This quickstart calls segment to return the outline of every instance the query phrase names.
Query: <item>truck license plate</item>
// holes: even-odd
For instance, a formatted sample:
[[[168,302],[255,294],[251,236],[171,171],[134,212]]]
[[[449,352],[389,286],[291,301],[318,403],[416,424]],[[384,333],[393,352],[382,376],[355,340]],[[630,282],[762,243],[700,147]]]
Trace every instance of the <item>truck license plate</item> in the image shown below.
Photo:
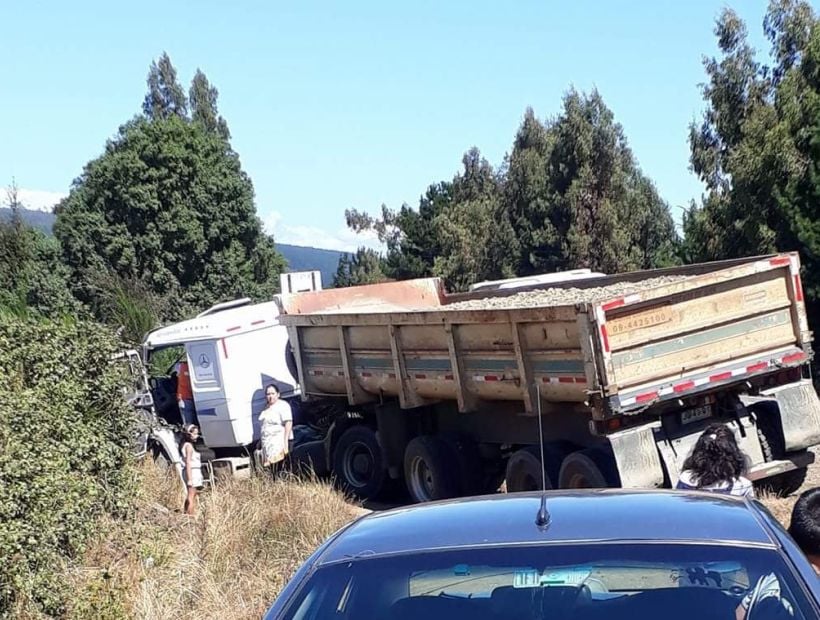
[[[710,406],[708,405],[701,406],[681,412],[681,424],[690,424],[707,418],[712,415]]]

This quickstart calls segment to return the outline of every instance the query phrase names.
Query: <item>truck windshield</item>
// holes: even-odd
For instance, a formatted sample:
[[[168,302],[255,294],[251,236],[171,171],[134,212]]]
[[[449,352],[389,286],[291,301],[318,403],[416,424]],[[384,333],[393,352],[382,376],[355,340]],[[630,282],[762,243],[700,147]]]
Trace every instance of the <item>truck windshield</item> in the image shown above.
[[[598,544],[590,545],[495,548],[443,551],[347,561],[328,565],[315,571],[296,595],[283,616],[289,620],[315,620],[327,618],[363,619],[380,618],[426,620],[486,619],[555,620],[582,618],[593,620],[681,619],[710,620],[757,620],[781,618],[801,619],[818,617],[801,586],[775,550],[712,545]]]

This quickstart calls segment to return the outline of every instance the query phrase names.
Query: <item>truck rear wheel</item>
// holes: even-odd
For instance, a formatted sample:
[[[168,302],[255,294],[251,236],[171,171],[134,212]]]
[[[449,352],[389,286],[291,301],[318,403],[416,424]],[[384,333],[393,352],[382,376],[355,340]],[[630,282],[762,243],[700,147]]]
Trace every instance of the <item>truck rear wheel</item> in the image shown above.
[[[418,503],[454,497],[459,493],[458,477],[459,465],[453,449],[441,438],[425,435],[414,438],[408,443],[404,457],[404,468],[406,485],[413,500]]]
[[[519,450],[512,454],[507,462],[506,475],[506,484],[507,492],[523,492],[541,490],[544,480],[539,448],[535,446],[531,446]],[[552,489],[553,487],[549,477],[546,477],[546,489]]]
[[[529,446],[514,453],[508,461],[506,479],[508,492],[540,490],[542,486],[541,459],[541,446]],[[567,454],[572,452],[572,445],[564,442],[547,442],[544,446],[544,467],[548,489],[557,488],[559,483],[559,474],[562,463]]]
[[[386,460],[375,432],[367,426],[357,425],[346,430],[341,436],[337,442],[333,452],[333,471],[341,487],[361,499],[370,499],[378,495],[382,488],[387,474],[386,467]]]
[[[618,486],[617,468],[613,457],[604,450],[592,448],[571,453],[565,458],[561,466],[559,476],[559,486],[563,489],[606,488]]]
[[[779,413],[773,403],[754,408],[757,420],[757,434],[765,461],[768,462],[785,458],[785,443],[780,426]],[[803,467],[763,479],[755,483],[756,488],[781,496],[789,495],[797,491],[804,484],[807,474],[807,468]]]

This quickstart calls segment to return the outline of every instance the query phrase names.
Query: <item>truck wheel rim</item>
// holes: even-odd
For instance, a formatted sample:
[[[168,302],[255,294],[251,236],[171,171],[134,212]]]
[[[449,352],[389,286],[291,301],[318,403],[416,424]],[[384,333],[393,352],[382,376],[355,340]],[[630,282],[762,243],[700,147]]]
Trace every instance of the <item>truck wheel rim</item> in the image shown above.
[[[367,485],[372,479],[375,467],[373,456],[368,447],[362,443],[354,443],[347,447],[344,454],[343,465],[345,480],[352,486],[356,488],[361,488]]]
[[[571,476],[568,481],[567,488],[572,489],[578,489],[591,488],[589,482],[586,476],[580,473],[576,473]]]
[[[432,471],[421,457],[415,457],[411,464],[411,475],[410,484],[412,488],[414,497],[422,501],[429,501],[433,499],[435,487]]]

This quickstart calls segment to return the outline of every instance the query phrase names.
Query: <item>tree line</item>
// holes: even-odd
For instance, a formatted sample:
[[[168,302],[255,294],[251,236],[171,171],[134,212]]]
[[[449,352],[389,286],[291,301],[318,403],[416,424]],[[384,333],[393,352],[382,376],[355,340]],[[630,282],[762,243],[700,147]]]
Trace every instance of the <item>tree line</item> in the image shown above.
[[[726,8],[716,20],[714,32],[721,54],[703,59],[706,80],[701,88],[706,111],[689,128],[690,165],[706,187],[703,197],[685,207],[679,236],[668,206],[630,152],[624,133],[598,92],[584,94],[571,90],[564,98],[561,114],[542,121],[528,108],[505,160],[495,169],[473,148],[464,155],[462,170],[452,179],[431,184],[414,208],[405,204],[396,210],[383,207],[377,218],[354,208],[345,212],[351,229],[375,231],[387,248],[383,256],[365,247],[342,260],[335,280],[341,285],[436,275],[458,289],[481,280],[584,267],[607,273],[797,250],[802,257],[804,286],[812,325],[820,323],[820,69],[820,23],[810,3],[797,0],[771,0],[762,25],[770,50],[762,60],[749,43],[747,27],[734,11]]]
[[[464,153],[461,170],[452,180],[432,184],[421,198],[417,210],[405,205],[395,212],[383,206],[379,218],[354,209],[346,211],[347,224],[355,231],[373,230],[388,249],[379,261],[364,248],[341,264],[336,283],[350,284],[363,280],[372,282],[374,274],[397,279],[438,275],[452,288],[462,289],[477,281],[587,267],[611,273],[673,265],[679,242],[669,207],[636,162],[622,129],[596,90],[588,95],[572,90],[564,97],[562,114],[541,122],[529,108],[502,165],[496,170],[475,147]]]
[[[559,114],[543,119],[527,108],[507,156],[495,167],[474,147],[463,154],[461,170],[452,178],[429,184],[416,206],[383,207],[377,216],[356,208],[344,212],[353,231],[375,231],[385,250],[362,249],[340,260],[335,286],[439,275],[456,291],[478,281],[585,267],[609,273],[797,249],[803,258],[805,291],[814,318],[820,295],[818,194],[820,190],[820,30],[812,5],[801,0],[772,0],[762,26],[771,50],[758,55],[749,42],[746,25],[728,8],[716,20],[714,32],[721,53],[705,60],[704,117],[690,125],[690,168],[706,185],[703,197],[687,206],[679,227],[651,179],[641,170],[623,130],[599,92],[567,91]],[[257,218],[252,184],[231,145],[228,124],[218,111],[218,91],[198,69],[186,93],[167,54],[150,66],[141,113],[124,123],[99,156],[88,163],[56,210],[55,239],[22,228],[17,220],[0,227],[0,305],[47,314],[82,312],[104,322],[124,325],[133,340],[154,323],[189,316],[213,303],[231,297],[269,298],[285,265]]]

